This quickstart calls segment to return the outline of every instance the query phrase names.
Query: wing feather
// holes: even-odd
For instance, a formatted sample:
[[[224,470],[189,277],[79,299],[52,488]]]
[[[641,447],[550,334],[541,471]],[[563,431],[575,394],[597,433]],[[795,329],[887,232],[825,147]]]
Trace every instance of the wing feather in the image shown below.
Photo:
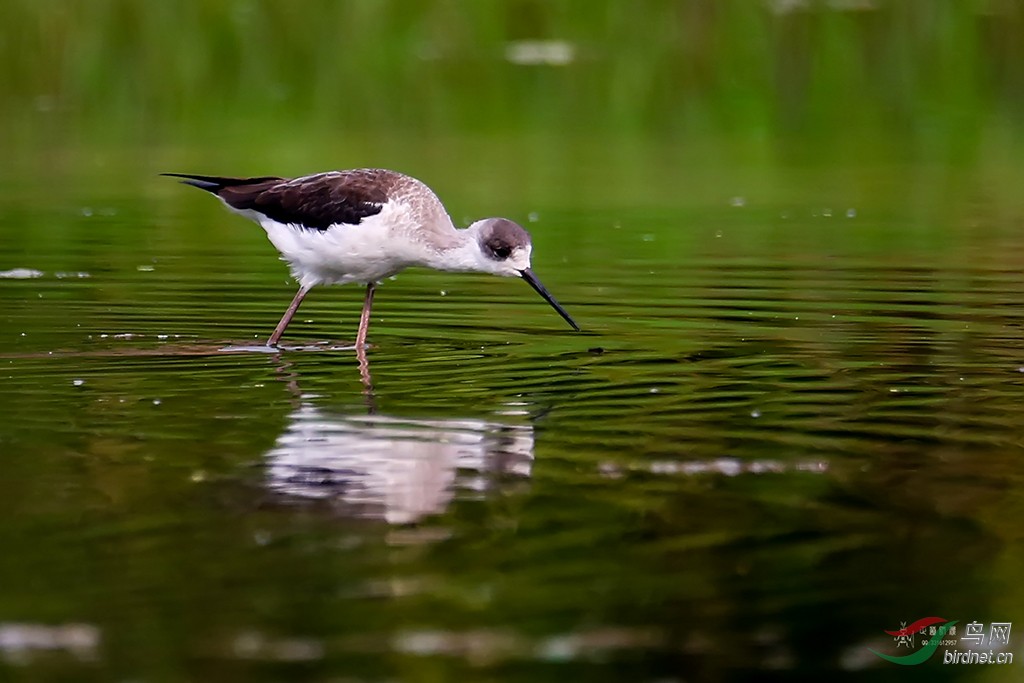
[[[296,225],[313,230],[325,230],[332,226],[347,224],[356,226],[365,218],[379,213],[388,199],[388,192],[401,176],[389,171],[374,169],[329,172],[291,179],[272,177],[238,178],[184,174],[164,174],[184,178],[184,182],[215,194],[233,209],[255,211],[279,223]]]

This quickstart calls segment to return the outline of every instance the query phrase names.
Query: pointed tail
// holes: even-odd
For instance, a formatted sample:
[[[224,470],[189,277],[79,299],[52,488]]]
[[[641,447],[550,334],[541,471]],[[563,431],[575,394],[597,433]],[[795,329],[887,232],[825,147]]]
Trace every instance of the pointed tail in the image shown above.
[[[226,187],[231,187],[251,185],[273,181],[282,181],[280,177],[227,177],[174,173],[162,173],[163,176],[182,178],[182,183],[217,194]]]

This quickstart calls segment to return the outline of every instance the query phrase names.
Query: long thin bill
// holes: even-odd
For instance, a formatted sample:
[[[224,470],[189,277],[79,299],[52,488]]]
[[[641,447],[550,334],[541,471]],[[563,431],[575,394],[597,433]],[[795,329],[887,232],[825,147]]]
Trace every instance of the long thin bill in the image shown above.
[[[571,325],[575,331],[580,331],[580,328],[565,310],[540,282],[529,268],[520,271],[522,278],[550,304],[559,314],[559,315]]]

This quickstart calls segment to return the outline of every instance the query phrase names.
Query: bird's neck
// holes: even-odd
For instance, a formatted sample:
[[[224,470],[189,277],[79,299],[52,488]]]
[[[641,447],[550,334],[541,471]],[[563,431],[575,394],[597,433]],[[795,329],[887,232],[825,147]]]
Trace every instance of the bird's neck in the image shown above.
[[[477,229],[472,226],[464,229],[455,229],[451,235],[450,242],[439,250],[436,263],[430,266],[436,269],[453,272],[477,272],[481,270],[480,263],[481,253],[477,237]]]

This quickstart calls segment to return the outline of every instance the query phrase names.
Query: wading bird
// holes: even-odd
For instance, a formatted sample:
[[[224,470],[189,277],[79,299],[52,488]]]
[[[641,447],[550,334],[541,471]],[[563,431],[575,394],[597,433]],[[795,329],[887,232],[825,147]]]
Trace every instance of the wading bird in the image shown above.
[[[422,182],[404,174],[384,169],[358,169],[319,173],[295,178],[265,177],[238,178],[174,173],[163,174],[216,195],[231,210],[260,223],[299,283],[299,289],[266,344],[276,346],[308,291],[318,285],[361,283],[367,288],[355,344],[360,349],[365,346],[376,282],[415,265],[450,272],[479,272],[523,278],[578,332],[578,325],[540,282],[530,269],[532,245],[528,231],[506,218],[486,218],[458,230],[435,193]]]

